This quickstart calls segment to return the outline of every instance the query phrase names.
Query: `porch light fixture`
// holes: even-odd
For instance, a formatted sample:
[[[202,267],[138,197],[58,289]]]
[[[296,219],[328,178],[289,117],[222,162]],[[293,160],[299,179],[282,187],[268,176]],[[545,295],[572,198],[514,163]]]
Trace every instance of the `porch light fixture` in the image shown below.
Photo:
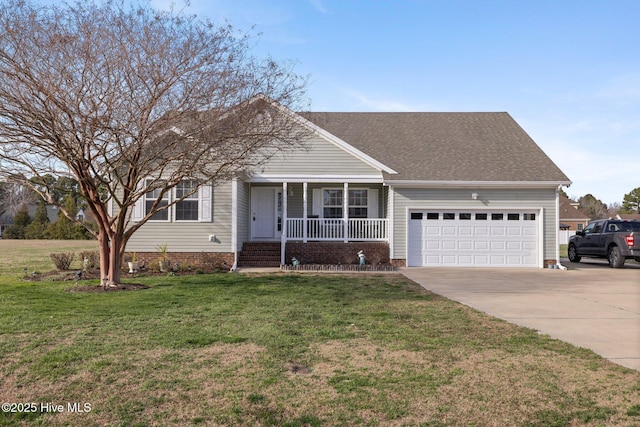
[[[288,192],[288,196],[291,197],[294,195],[293,189],[290,187],[289,186]]]
[[[475,200],[478,198],[478,193],[474,192],[472,194],[471,192],[471,197],[474,201]]]

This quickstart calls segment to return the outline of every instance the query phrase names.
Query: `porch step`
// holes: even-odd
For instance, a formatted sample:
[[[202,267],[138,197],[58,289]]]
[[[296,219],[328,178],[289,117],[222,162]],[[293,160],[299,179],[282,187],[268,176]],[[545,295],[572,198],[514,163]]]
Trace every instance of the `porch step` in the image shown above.
[[[281,259],[281,246],[279,242],[245,242],[242,249],[238,255],[238,267],[279,267]]]

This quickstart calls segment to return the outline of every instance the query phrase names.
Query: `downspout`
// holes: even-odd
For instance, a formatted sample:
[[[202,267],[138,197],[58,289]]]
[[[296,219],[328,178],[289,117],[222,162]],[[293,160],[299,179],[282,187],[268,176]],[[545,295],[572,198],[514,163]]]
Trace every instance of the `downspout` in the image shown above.
[[[288,204],[288,183],[283,181],[283,187],[282,191],[283,193],[282,220],[281,245],[281,269],[285,264],[286,243],[287,239],[287,224],[288,218],[287,214]]]
[[[388,231],[388,241],[390,253],[390,261],[395,259],[395,249],[394,251],[395,235],[394,231],[395,229],[394,225],[395,217],[395,199],[394,195],[395,191],[395,188],[391,186],[388,186],[387,218],[388,224],[387,223]]]
[[[556,259],[556,265],[558,269],[566,270],[567,268],[561,264],[560,260],[559,247],[559,223],[560,225],[559,218],[559,198],[560,192],[563,186],[559,184],[556,190],[555,211],[555,231],[556,237],[555,241]]]
[[[232,209],[231,214],[232,218],[231,231],[231,242],[232,248],[234,255],[234,261],[230,271],[236,271],[238,263],[238,185],[237,178],[233,178],[232,183]]]

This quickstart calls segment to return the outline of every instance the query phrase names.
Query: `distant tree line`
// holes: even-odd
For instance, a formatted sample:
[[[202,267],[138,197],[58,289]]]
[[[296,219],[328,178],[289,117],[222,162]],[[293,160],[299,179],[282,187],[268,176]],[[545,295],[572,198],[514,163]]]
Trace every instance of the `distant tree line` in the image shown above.
[[[2,237],[8,239],[52,239],[79,240],[92,239],[93,237],[85,227],[71,220],[60,211],[56,219],[52,222],[49,217],[46,203],[36,194],[30,190],[12,183],[2,182],[0,186],[0,216],[7,220],[12,220],[12,224],[3,229]],[[66,210],[75,217],[81,208],[84,208],[83,199],[79,191],[77,181],[64,177],[57,179],[48,175],[45,179],[56,188],[55,196],[56,200],[65,206]],[[32,219],[29,213],[29,207],[38,203]]]
[[[608,205],[591,194],[584,195],[576,200],[579,204],[578,209],[590,218],[595,219],[614,217],[618,214],[640,214],[640,186],[625,194],[622,203],[613,203]],[[567,197],[563,190],[562,194]]]

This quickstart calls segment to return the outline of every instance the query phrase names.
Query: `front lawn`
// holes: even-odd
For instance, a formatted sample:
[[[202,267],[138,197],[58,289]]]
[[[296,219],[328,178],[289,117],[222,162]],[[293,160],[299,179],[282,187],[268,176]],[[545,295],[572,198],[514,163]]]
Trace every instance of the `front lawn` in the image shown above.
[[[151,286],[145,290],[99,293],[68,292],[74,282],[26,282],[18,279],[19,270],[0,278],[0,396],[3,402],[36,402],[36,413],[0,413],[0,425],[208,425],[319,426],[386,425],[411,426],[559,426],[640,425],[640,373],[609,363],[593,353],[482,314],[428,292],[399,275],[228,274],[138,278],[130,280]],[[2,272],[13,270],[5,264]]]

